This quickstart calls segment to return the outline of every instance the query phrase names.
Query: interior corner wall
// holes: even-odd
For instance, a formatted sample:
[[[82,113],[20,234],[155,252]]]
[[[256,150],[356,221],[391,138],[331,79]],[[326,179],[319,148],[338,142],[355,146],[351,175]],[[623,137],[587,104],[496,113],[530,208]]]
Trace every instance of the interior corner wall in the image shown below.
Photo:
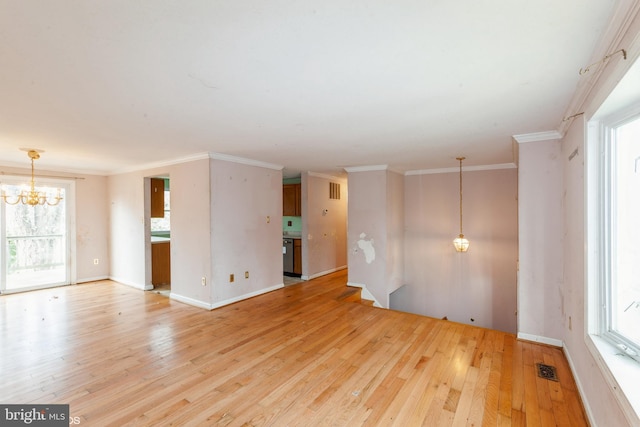
[[[145,227],[148,227],[147,214],[145,207],[145,178],[157,176],[169,176],[171,183],[171,283],[172,293],[184,301],[190,301],[195,305],[207,306],[211,303],[209,288],[201,285],[201,276],[211,277],[209,189],[209,159],[202,159],[159,168],[112,175],[108,177],[108,195],[110,218],[110,277],[114,280],[140,289],[151,288],[150,259],[151,245],[147,238]]]
[[[223,305],[283,286],[282,229],[282,171],[218,159],[211,159],[211,225],[212,301],[214,306]],[[230,281],[230,274],[234,274],[234,282]],[[249,278],[244,277],[247,271]]]
[[[82,282],[105,279],[109,277],[109,266],[110,262],[109,251],[109,209],[107,200],[107,176],[83,175],[76,180],[76,282]],[[93,263],[98,258],[98,264]]]
[[[311,278],[323,275],[340,269],[344,269],[347,265],[347,216],[348,190],[346,181],[338,179],[331,179],[308,173],[302,173],[302,215],[303,219],[302,234],[302,245],[303,256],[302,275]],[[329,185],[331,181],[341,185],[340,199],[329,199]]]
[[[386,274],[387,294],[390,294],[399,288],[404,284],[404,176],[395,172],[387,171],[387,234],[386,257],[387,261],[386,268]]]
[[[495,170],[463,172],[463,232],[470,241],[470,249],[465,253],[457,253],[452,242],[459,233],[459,173],[410,175],[405,177],[405,284],[392,295],[392,308],[436,318],[446,317],[452,321],[516,333],[516,295],[518,236],[517,217],[517,169],[500,169]]]
[[[353,285],[364,286],[385,309],[389,307],[389,299],[386,281],[387,245],[387,170],[382,170],[349,172],[348,176],[349,188],[347,245],[348,251],[348,282]]]
[[[195,161],[172,165],[169,171],[171,198],[171,239],[170,243],[171,253],[171,293],[187,301],[194,302],[199,305],[207,306],[211,304],[211,293],[212,265],[211,260],[210,185],[209,158]],[[203,276],[205,280],[205,286],[201,285]]]
[[[526,336],[530,339],[544,342],[551,340],[561,342],[564,319],[562,315],[564,295],[563,284],[563,189],[563,180],[561,146],[560,141],[552,140],[520,144],[519,151],[518,187],[519,261],[518,303],[518,333]]]

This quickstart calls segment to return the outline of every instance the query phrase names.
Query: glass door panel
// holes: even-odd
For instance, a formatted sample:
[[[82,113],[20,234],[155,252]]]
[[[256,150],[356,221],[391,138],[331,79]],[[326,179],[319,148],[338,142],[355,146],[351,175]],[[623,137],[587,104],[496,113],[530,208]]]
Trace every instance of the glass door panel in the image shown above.
[[[54,195],[58,188],[63,199],[59,204],[52,206],[46,204],[33,206],[18,203],[14,205],[3,202],[1,213],[2,220],[3,254],[2,290],[7,292],[25,290],[65,284],[69,284],[69,270],[68,266],[69,254],[67,226],[67,189],[65,185],[49,187],[36,187],[36,191],[44,191]],[[6,194],[14,194],[22,189],[19,185],[2,184]]]

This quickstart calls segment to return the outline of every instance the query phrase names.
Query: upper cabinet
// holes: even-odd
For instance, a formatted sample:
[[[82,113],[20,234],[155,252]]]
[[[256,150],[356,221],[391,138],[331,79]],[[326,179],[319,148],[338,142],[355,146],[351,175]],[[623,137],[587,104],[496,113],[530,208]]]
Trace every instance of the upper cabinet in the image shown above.
[[[153,218],[164,218],[164,198],[165,184],[164,179],[151,178],[151,194],[150,198],[151,202],[150,217]]]
[[[283,216],[301,216],[301,184],[283,184]]]

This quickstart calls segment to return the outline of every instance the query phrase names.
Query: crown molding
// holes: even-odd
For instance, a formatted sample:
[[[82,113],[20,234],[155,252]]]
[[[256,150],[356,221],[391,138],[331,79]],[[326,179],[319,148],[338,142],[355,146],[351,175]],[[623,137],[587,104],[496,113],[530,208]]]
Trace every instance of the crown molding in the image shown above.
[[[214,160],[218,160],[241,164],[259,167],[276,170],[280,170],[284,169],[284,166],[274,164],[245,158],[228,155],[220,153],[210,152],[209,157]]]
[[[329,180],[345,182],[346,180],[342,177],[326,174],[309,171],[306,175]]]
[[[388,169],[388,165],[370,165],[366,166],[362,166],[344,167],[344,170],[349,173],[356,172],[378,171],[386,170]]]
[[[557,131],[546,131],[542,132],[532,133],[525,134],[513,135],[514,140],[518,143],[522,143],[535,142],[555,140],[562,139],[563,136],[564,135]]]
[[[621,48],[626,50],[628,58],[625,62],[629,65],[620,66],[622,59],[619,57],[605,62],[588,73],[582,75],[578,81],[576,89],[563,117],[568,117],[585,111],[588,101],[592,94],[597,95],[593,92],[608,65],[613,64],[615,68],[624,68],[625,72],[633,63],[637,54],[631,51],[639,41],[637,37],[631,42],[631,46],[622,46],[621,44],[634,20],[640,11],[640,2],[636,0],[622,0],[617,3],[607,27],[603,34],[598,45],[594,50],[587,65],[598,61]],[[564,120],[559,124],[558,132],[564,135],[572,124],[572,120]],[[614,87],[607,87],[605,91],[607,95]],[[617,79],[612,79],[615,81],[606,86],[613,86],[617,83]],[[617,72],[623,74],[622,70]],[[576,74],[580,73],[576,69]]]
[[[165,161],[156,162],[139,165],[134,166],[115,170],[109,172],[108,175],[114,175],[133,172],[165,167],[194,161],[198,160],[209,159],[209,153],[199,153],[196,154],[179,158]]]
[[[466,166],[462,168],[464,172],[495,170],[509,169],[513,169],[517,168],[516,163],[503,163],[505,164],[482,165],[470,166]],[[460,169],[457,167],[453,167],[449,168],[428,169],[418,170],[414,170],[405,172],[405,176],[433,174],[450,173],[454,172],[458,173]]]

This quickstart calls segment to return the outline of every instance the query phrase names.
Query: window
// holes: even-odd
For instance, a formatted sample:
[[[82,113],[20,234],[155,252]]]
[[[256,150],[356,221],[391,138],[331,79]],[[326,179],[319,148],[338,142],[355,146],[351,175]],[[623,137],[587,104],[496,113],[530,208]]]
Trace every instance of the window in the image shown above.
[[[640,296],[640,254],[638,250],[640,241],[640,142],[640,102],[636,105],[622,110],[608,109],[612,113],[595,118],[589,122],[585,157],[586,205],[586,246],[587,312],[588,334],[585,338],[586,345],[621,406],[629,422],[635,425],[640,419],[640,337],[638,333],[640,322],[640,309],[637,304]]]
[[[595,318],[591,332],[609,341],[630,357],[640,361],[640,281],[640,113],[636,110],[613,118],[606,119],[599,124],[598,149],[593,151],[597,178],[592,188],[597,190],[596,204],[591,209],[597,209],[597,235],[595,245],[597,255],[594,260],[597,270],[598,291]]]
[[[611,198],[610,205],[611,227],[609,239],[610,253],[610,263],[608,283],[607,313],[605,331],[623,350],[636,359],[640,359],[640,276],[640,114],[627,122],[611,129],[610,154],[611,169],[609,186]]]

